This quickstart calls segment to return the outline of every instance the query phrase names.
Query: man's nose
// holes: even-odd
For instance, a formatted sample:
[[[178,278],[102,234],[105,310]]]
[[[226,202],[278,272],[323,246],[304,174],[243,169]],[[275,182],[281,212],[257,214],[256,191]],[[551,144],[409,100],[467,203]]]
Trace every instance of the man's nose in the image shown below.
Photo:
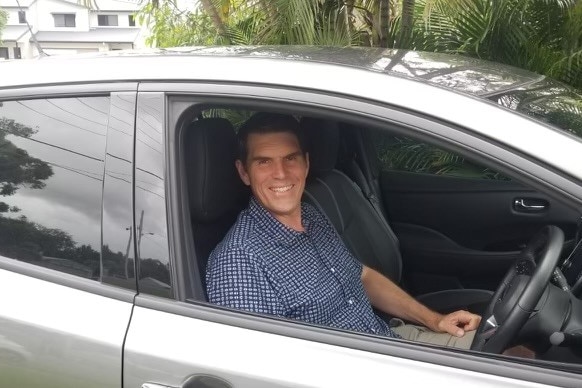
[[[274,162],[273,164],[273,168],[272,175],[277,178],[283,179],[286,175],[286,167],[283,161],[279,160]]]

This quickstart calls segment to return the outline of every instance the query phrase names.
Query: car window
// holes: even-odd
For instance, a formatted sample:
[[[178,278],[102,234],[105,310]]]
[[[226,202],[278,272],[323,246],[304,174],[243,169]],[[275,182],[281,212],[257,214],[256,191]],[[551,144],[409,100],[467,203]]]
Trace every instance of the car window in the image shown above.
[[[109,97],[81,97],[73,98],[35,99],[0,102],[0,254],[7,257],[67,273],[96,280],[100,278],[101,207]]]
[[[414,139],[402,136],[395,136],[385,132],[372,131],[371,136],[382,171],[399,171],[458,177],[463,178],[509,180],[505,176],[491,169],[467,160],[460,155]]]
[[[499,105],[526,115],[549,124],[565,132],[573,135],[582,138],[582,96],[579,91],[560,83],[556,81],[546,79],[538,83],[527,89],[518,89],[508,91],[502,94],[491,96],[490,99]]]

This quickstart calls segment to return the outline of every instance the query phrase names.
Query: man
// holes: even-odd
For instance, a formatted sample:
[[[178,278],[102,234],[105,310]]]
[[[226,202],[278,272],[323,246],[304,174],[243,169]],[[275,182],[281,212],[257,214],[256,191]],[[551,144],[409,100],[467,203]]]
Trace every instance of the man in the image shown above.
[[[354,258],[324,215],[311,206],[301,202],[309,169],[309,157],[303,146],[298,122],[292,116],[264,113],[257,113],[244,123],[239,132],[239,158],[236,167],[243,182],[250,187],[253,195],[248,208],[241,213],[236,223],[210,256],[207,271],[207,291],[210,302],[225,306],[366,333],[396,337],[462,348],[469,348],[481,318],[464,310],[445,315],[439,314],[420,304],[390,280],[371,268],[362,265]],[[374,313],[372,306],[388,314],[423,326],[403,325],[391,327]]]

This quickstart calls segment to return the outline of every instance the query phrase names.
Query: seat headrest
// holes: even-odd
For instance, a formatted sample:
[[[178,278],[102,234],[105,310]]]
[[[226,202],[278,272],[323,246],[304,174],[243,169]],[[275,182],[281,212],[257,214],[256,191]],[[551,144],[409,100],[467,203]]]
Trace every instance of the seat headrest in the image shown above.
[[[184,151],[188,181],[188,187],[191,215],[197,222],[208,222],[219,219],[241,201],[241,197],[245,191],[245,187],[238,175],[235,165],[237,154],[237,141],[233,126],[228,120],[220,118],[204,118],[193,122],[187,129],[184,139]]]
[[[305,137],[306,147],[309,154],[310,168],[310,174],[317,175],[326,173],[334,169],[337,163],[339,147],[339,128],[335,122],[328,121],[320,119],[304,117],[300,120],[300,124]]]

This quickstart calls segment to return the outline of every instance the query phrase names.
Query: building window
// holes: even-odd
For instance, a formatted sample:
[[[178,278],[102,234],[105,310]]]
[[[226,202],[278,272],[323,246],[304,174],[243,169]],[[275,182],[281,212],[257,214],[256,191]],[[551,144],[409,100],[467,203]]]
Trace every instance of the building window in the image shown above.
[[[76,23],[75,19],[76,15],[74,14],[53,14],[54,21],[55,25],[55,27],[75,27]]]
[[[98,26],[118,26],[118,16],[116,15],[98,15]]]
[[[128,15],[129,26],[135,26],[136,24],[135,19],[135,15]]]
[[[24,11],[18,11],[18,15],[19,23],[22,24],[26,23],[26,12]]]
[[[0,58],[9,59],[9,52],[7,47],[0,47]]]

